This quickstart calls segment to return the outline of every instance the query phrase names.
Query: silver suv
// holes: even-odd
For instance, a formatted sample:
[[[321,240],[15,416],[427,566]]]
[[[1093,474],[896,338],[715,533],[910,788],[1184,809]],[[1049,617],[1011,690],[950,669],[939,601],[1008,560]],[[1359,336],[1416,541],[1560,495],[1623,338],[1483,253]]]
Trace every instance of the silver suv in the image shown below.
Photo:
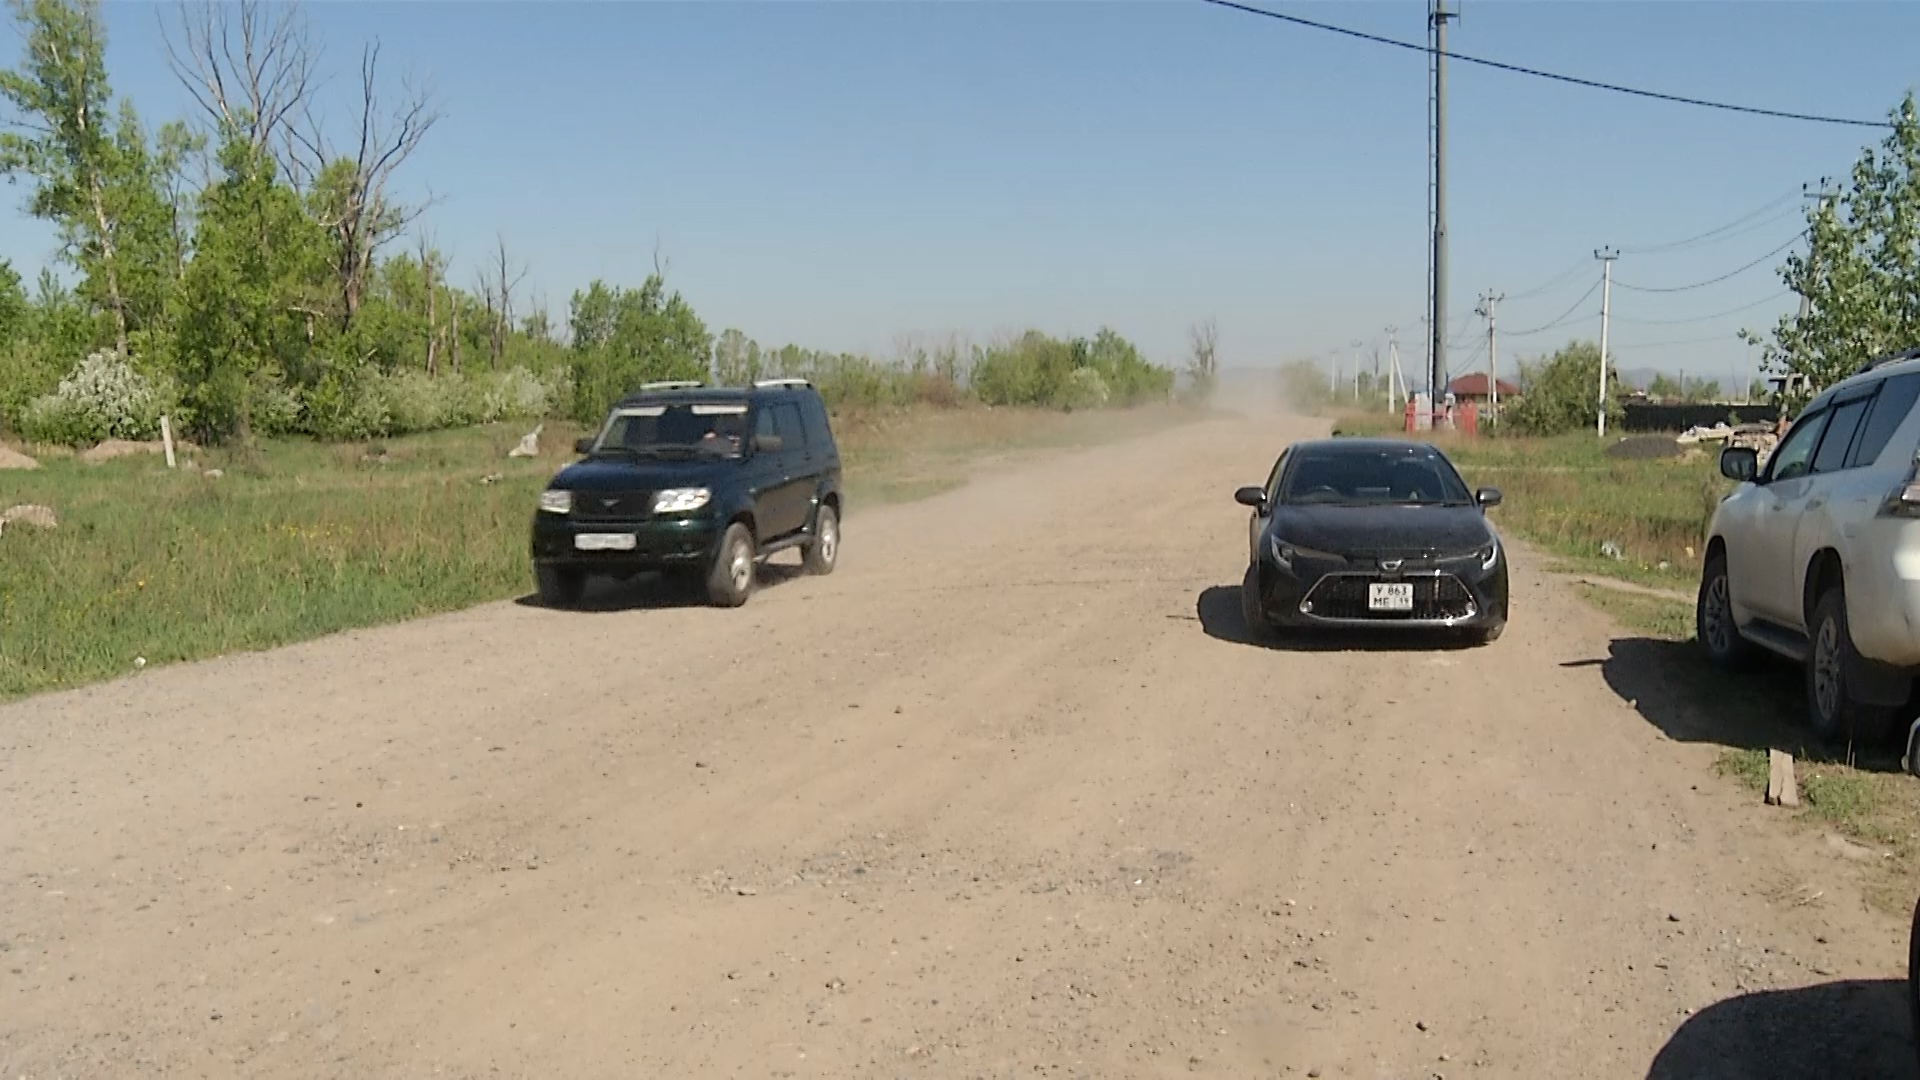
[[[1720,456],[1721,472],[1742,484],[1718,506],[1710,524],[1696,612],[1698,640],[1711,660],[1727,669],[1744,666],[1762,648],[1804,664],[1809,724],[1824,739],[1872,740],[1913,697],[1920,666],[1920,472],[1916,472],[1916,448],[1920,446],[1920,349],[1879,360],[1817,396],[1797,418],[1761,469],[1755,449],[1729,446]]]

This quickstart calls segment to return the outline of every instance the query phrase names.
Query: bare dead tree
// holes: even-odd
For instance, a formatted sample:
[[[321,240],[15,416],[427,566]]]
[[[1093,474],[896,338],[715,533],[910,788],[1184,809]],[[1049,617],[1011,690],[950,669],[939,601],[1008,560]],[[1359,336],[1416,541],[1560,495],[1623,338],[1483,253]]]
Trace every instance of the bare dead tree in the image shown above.
[[[1214,319],[1210,318],[1190,327],[1189,374],[1196,388],[1204,392],[1211,390],[1216,374],[1217,328]]]
[[[274,4],[258,0],[240,0],[236,3],[182,0],[178,10],[179,42],[162,19],[161,31],[170,69],[209,118],[222,139],[244,138],[256,154],[269,154],[284,141],[296,116],[306,108],[315,86],[317,55],[300,8],[294,3]],[[279,164],[290,169],[291,156],[282,156]]]
[[[357,314],[377,250],[405,230],[433,201],[429,198],[411,205],[392,197],[389,187],[393,175],[412,155],[441,116],[430,91],[405,82],[398,103],[389,106],[382,102],[378,85],[379,44],[368,44],[362,55],[359,113],[356,137],[348,149],[339,149],[309,109],[303,111],[301,122],[288,125],[287,149],[295,183],[318,195],[321,223],[335,236],[336,274],[342,307],[342,324],[349,325]]]
[[[416,235],[417,255],[424,282],[427,326],[425,353],[425,367],[429,378],[437,374],[439,333],[437,310],[436,258],[427,235],[423,232]]]
[[[513,293],[524,281],[529,269],[523,264],[516,269],[512,263],[504,237],[498,236],[491,281],[484,270],[481,275],[480,288],[490,314],[489,338],[491,359],[496,367],[503,361],[507,342],[514,323]]]

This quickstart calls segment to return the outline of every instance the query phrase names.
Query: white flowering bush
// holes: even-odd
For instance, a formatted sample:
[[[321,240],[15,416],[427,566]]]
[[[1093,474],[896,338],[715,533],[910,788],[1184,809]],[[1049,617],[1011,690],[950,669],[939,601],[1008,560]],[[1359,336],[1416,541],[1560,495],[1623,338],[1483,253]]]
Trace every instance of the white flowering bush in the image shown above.
[[[1098,370],[1091,367],[1083,367],[1074,371],[1068,380],[1060,404],[1067,409],[1096,409],[1105,407],[1109,401],[1111,393],[1106,381]]]
[[[248,423],[255,434],[268,437],[277,437],[298,433],[303,430],[304,405],[300,388],[289,385],[277,367],[258,373],[251,383],[247,403]]]
[[[556,388],[524,368],[515,367],[497,374],[480,375],[475,378],[476,398],[473,420],[482,423],[490,423],[504,419],[547,416],[556,402],[563,400]]]
[[[90,445],[108,439],[146,440],[158,437],[160,418],[170,402],[171,387],[141,375],[115,350],[103,350],[89,355],[58,384],[56,391],[33,400],[21,414],[20,429],[29,440],[77,446]]]

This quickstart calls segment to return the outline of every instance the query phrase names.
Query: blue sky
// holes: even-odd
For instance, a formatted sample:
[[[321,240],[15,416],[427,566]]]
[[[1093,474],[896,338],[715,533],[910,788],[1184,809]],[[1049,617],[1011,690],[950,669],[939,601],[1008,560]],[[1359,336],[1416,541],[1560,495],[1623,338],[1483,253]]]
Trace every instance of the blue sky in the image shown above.
[[[661,248],[679,287],[714,330],[736,326],[764,342],[888,352],[899,334],[988,336],[1031,326],[1067,334],[1111,324],[1161,359],[1176,360],[1192,320],[1217,319],[1223,364],[1257,366],[1383,340],[1383,326],[1398,322],[1403,356],[1417,367],[1425,280],[1425,58],[1183,0],[879,2],[320,3],[307,8],[337,92],[350,86],[360,45],[377,36],[390,72],[409,71],[433,84],[446,116],[400,179],[404,189],[441,198],[423,222],[468,280],[501,233],[555,314],[592,278],[638,285]],[[1874,131],[1744,117],[1634,99],[1455,64],[1449,73],[1453,337],[1477,339],[1473,294],[1502,290],[1501,327],[1517,332],[1554,321],[1597,280],[1596,246],[1649,247],[1719,227],[1824,175],[1843,176]],[[1920,5],[1908,3],[1616,3],[1468,0],[1450,41],[1456,51],[1651,89],[1800,111],[1879,119],[1919,80]],[[1717,286],[1666,295],[1615,289],[1614,352],[1620,362],[1729,379],[1748,355],[1732,334],[1788,310],[1774,259]],[[150,122],[190,113],[166,66],[158,26],[172,6],[124,0],[107,6],[112,78]],[[1798,217],[1760,217],[1751,231],[1684,251],[1622,256],[1617,281],[1660,288],[1712,278],[1772,251],[1799,231]],[[1421,0],[1266,5],[1406,40],[1423,38]],[[18,213],[27,192],[15,187],[12,214],[0,213],[0,252],[28,271],[49,259],[52,232]],[[1597,329],[1598,292],[1579,308],[1588,320],[1501,343],[1502,366]],[[1679,321],[1765,301],[1739,314],[1698,322]]]

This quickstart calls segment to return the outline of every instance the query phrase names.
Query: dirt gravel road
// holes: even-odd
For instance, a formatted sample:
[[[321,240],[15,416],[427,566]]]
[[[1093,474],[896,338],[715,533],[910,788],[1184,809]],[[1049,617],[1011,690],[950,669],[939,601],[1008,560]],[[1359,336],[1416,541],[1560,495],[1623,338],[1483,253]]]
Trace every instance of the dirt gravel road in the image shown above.
[[[169,670],[0,708],[0,1076],[494,1077],[999,1077],[1024,1076],[1615,1077],[1908,1076],[1914,1067],[1901,996],[1905,928],[1861,902],[1856,865],[1797,834],[1709,769],[1713,747],[1671,741],[1608,687],[1609,624],[1519,552],[1510,633],[1489,649],[1273,649],[1246,642],[1233,594],[1244,566],[1245,518],[1230,492],[1261,477],[1285,441],[1324,430],[1314,420],[1217,420],[1043,462],[912,506],[855,511],[840,572],[823,580],[783,575],[738,612],[669,605],[648,589],[602,597],[599,611],[562,613],[509,604]]]

